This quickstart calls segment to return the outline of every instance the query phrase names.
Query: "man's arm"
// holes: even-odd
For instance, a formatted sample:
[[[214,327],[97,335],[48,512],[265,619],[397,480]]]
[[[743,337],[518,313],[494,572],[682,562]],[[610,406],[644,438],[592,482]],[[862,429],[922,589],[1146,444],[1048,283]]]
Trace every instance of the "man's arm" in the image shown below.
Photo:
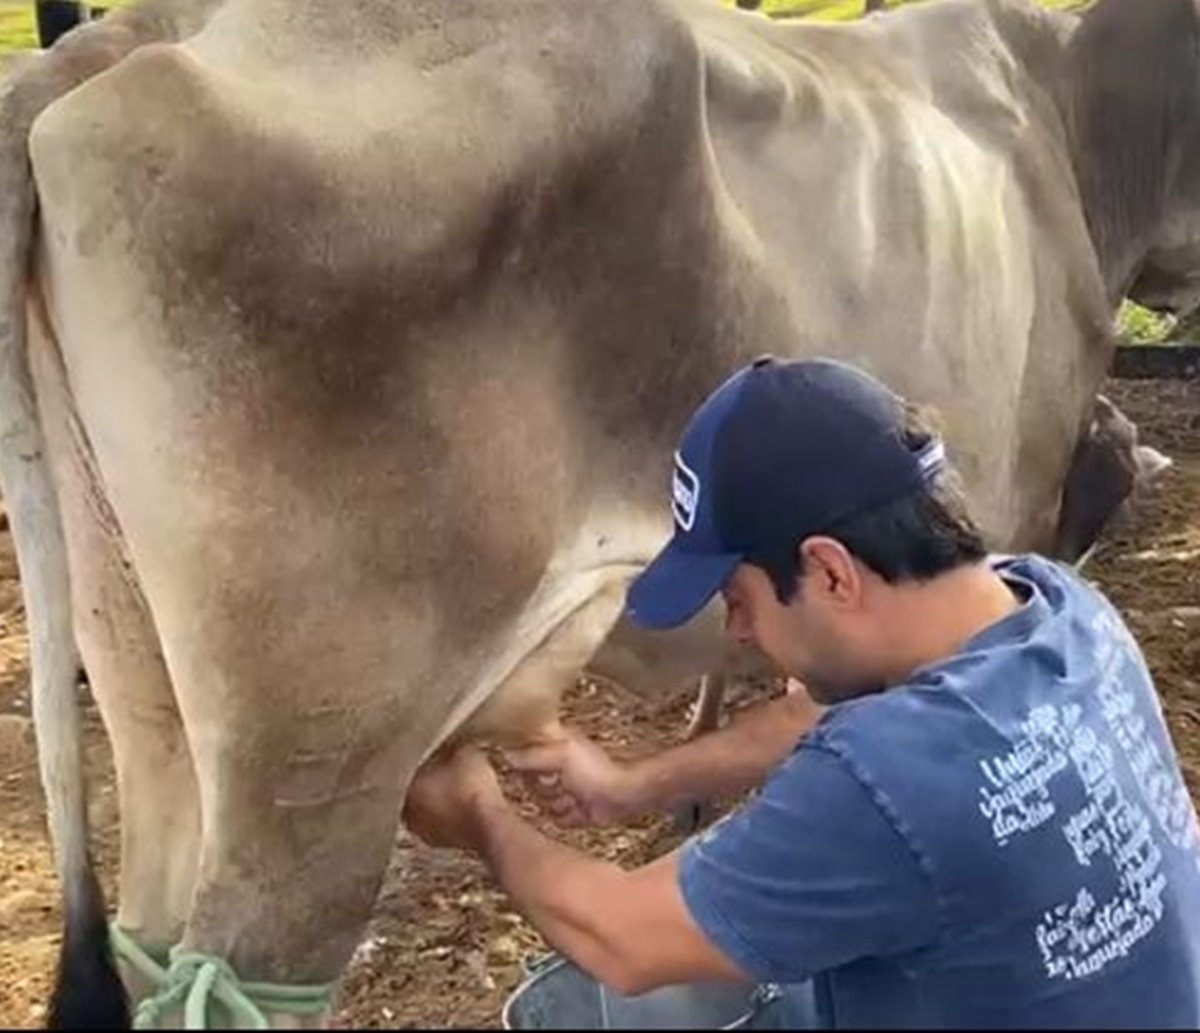
[[[514,904],[556,950],[617,992],[636,994],[670,983],[707,979],[749,982],[749,978],[711,942],[692,919],[678,884],[678,854],[670,854],[632,872],[592,858],[544,836],[518,816],[504,797],[487,759],[472,747],[463,747],[453,757],[428,764],[411,787],[404,816],[413,833],[432,845],[457,847],[479,853]]]
[[[513,767],[526,774],[541,804],[557,822],[567,825],[624,823],[648,812],[665,810],[689,801],[742,792],[760,785],[771,771],[787,757],[802,736],[816,724],[823,711],[801,690],[745,710],[727,727],[641,760],[623,763],[612,760],[598,746],[574,734],[564,741],[509,754]]]
[[[598,861],[545,837],[507,808],[494,810],[482,819],[482,855],[502,888],[551,946],[608,986],[624,994],[637,994],[672,983],[709,979],[747,982],[751,980],[707,939],[690,916],[677,882],[678,857],[675,852],[639,869],[627,871],[614,864]]]
[[[839,756],[815,745],[792,754],[758,796],[714,829],[668,857],[628,873],[544,838],[512,811],[486,758],[473,747],[462,747],[452,759],[427,765],[410,789],[404,815],[414,833],[432,845],[455,846],[480,853],[518,908],[556,949],[605,983],[630,994],[668,984],[703,979],[793,983],[862,958],[905,955],[942,941],[942,901],[919,853]]]
[[[632,780],[637,789],[642,811],[669,809],[692,800],[744,792],[761,785],[766,778],[795,748],[799,741],[819,720],[822,710],[802,691],[752,707],[740,714],[727,726],[692,741],[635,762],[630,767]]]

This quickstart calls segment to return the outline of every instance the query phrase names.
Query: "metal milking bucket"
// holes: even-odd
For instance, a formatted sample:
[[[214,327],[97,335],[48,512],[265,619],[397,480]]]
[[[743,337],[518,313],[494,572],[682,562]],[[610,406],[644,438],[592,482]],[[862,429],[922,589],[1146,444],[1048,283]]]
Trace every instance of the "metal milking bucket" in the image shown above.
[[[747,987],[715,982],[698,982],[668,986],[634,997],[624,996],[603,985],[565,958],[552,954],[525,965],[527,977],[506,1002],[502,1014],[503,1028],[508,1030],[589,1029],[636,1029],[659,1030],[696,1029],[746,1030],[816,1028],[816,1017],[807,988],[788,988],[786,1001],[782,989],[772,986]]]

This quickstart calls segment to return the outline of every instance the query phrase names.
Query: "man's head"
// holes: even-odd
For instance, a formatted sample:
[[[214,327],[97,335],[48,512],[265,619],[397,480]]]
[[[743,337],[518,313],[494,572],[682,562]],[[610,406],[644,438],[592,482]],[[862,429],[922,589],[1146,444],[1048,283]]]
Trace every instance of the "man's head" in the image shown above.
[[[676,459],[671,502],[677,527],[673,540],[630,590],[632,620],[647,628],[670,628],[686,622],[720,592],[726,600],[728,633],[763,652],[782,672],[801,678],[826,703],[878,689],[887,668],[904,591],[985,560],[986,548],[968,514],[937,434],[915,409],[861,370],[829,359],[784,363],[765,358],[733,375],[699,408],[685,432]]]

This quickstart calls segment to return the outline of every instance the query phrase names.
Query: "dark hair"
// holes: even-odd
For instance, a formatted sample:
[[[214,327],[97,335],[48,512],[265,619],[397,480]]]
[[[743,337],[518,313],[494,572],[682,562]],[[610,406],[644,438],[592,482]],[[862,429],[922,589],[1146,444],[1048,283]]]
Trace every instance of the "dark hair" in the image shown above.
[[[982,535],[969,513],[965,495],[955,472],[947,466],[923,489],[856,516],[821,532],[839,541],[849,552],[887,582],[924,581],[966,565],[982,561],[989,554]],[[763,569],[770,577],[781,604],[791,603],[804,572],[796,540],[774,550],[747,557],[749,562]],[[915,452],[928,443],[936,432],[931,417],[913,405],[905,405],[903,437],[906,445]]]

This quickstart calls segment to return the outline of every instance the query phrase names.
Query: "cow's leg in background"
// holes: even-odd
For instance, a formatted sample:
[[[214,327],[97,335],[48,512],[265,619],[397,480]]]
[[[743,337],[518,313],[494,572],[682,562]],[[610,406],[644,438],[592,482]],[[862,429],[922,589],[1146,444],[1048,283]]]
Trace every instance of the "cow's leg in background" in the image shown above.
[[[64,524],[72,584],[72,607],[77,645],[111,742],[117,778],[121,835],[118,924],[144,952],[161,963],[181,935],[194,885],[200,826],[199,800],[190,754],[155,628],[124,548],[116,518],[106,500],[65,386],[60,360],[38,299],[34,299],[29,312],[31,361]],[[156,988],[127,954],[121,958],[122,973],[134,1001]]]
[[[1078,441],[1065,481],[1055,537],[1054,554],[1082,569],[1099,546],[1107,529],[1128,513],[1132,502],[1149,491],[1174,463],[1152,447],[1139,444],[1138,427],[1106,397],[1097,396],[1092,418]]]
[[[74,0],[35,0],[35,11],[39,43],[42,48],[49,48],[63,35],[88,20],[88,12],[84,4]]]
[[[726,679],[720,675],[706,675],[700,681],[692,715],[684,737],[685,741],[691,741],[718,728],[720,723],[720,717],[726,689]]]
[[[691,719],[684,737],[686,743],[718,729],[727,683],[723,675],[705,675],[700,681]],[[714,801],[691,801],[676,808],[673,814],[675,825],[680,831],[691,833],[699,830],[710,823],[715,815]]]

